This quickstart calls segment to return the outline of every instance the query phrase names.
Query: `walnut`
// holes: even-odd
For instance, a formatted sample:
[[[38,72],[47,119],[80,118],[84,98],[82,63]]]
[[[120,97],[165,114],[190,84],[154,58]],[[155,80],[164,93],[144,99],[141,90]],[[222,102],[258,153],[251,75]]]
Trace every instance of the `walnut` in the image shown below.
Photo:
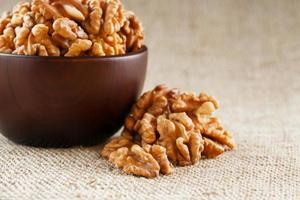
[[[14,45],[13,41],[15,36],[15,32],[13,28],[11,27],[6,28],[3,32],[3,35],[0,36],[0,52],[7,53],[12,53],[14,46]]]
[[[169,119],[173,121],[176,121],[180,123],[185,126],[186,129],[189,130],[193,130],[194,128],[194,124],[191,118],[189,118],[189,116],[184,112],[180,113],[173,113],[169,115]]]
[[[47,51],[50,56],[58,56],[60,55],[60,51],[58,47],[56,46],[55,46],[48,33],[49,33],[49,27],[43,24],[38,24],[33,27],[31,33],[32,31],[32,35],[34,38],[34,43],[38,43],[41,44],[46,47]]]
[[[166,148],[168,157],[172,160],[172,162],[176,163],[182,166],[194,164],[200,160],[201,156],[201,152],[203,151],[202,138],[199,132],[187,132],[185,126],[179,122],[168,120],[164,116],[160,116],[157,121],[157,129],[160,135],[158,143]]]
[[[198,96],[194,93],[182,93],[179,98],[174,101],[172,105],[172,111],[175,112],[196,112],[197,110],[197,109],[201,108],[201,105],[207,102],[211,102],[214,106],[214,110],[218,109],[219,105],[219,104],[215,98],[209,96],[204,93],[202,93]],[[200,112],[201,112],[201,110],[197,111]]]
[[[124,19],[123,20],[122,11],[122,5],[116,1],[108,1],[107,3],[104,20],[104,33],[108,35],[110,35],[114,33],[115,32],[119,32],[121,28],[123,25],[122,23]]]
[[[224,147],[216,142],[212,141],[212,140],[205,137],[204,138],[204,149],[202,153],[202,154],[208,158],[214,158],[225,152],[225,151]]]
[[[83,39],[77,39],[73,44],[72,42],[70,49],[69,47],[69,51],[65,54],[65,57],[75,57],[79,56],[83,53],[87,51],[91,48],[92,44],[93,43],[89,40]]]
[[[14,27],[21,26],[23,23],[23,15],[22,15],[18,13],[17,13],[13,15],[10,22],[10,25]]]
[[[231,135],[222,125],[218,119],[218,118],[210,116],[201,116],[201,115],[197,117],[198,119],[196,123],[197,128],[200,130],[203,135],[215,141],[232,149],[235,147],[235,143],[231,136]]]
[[[160,171],[163,172],[161,173],[167,175],[172,173],[173,171],[173,167],[169,160],[168,159],[165,148],[159,145],[153,145],[151,148],[150,152],[154,158],[158,163],[160,167]]]
[[[69,17],[76,20],[83,21],[85,20],[85,16],[75,7],[71,5],[65,4],[63,4],[63,7],[68,15],[69,15]]]
[[[134,14],[129,14],[128,19],[124,22],[124,26],[122,28],[122,33],[126,36],[127,40],[126,43],[126,47],[128,51],[136,51],[141,48],[144,38],[143,33],[143,29],[141,24],[138,20]]]
[[[32,0],[31,6],[31,10],[36,13],[40,13],[46,20],[55,19],[57,19],[62,17],[64,16],[60,14],[56,8],[48,3],[44,0]]]
[[[12,13],[15,14],[13,13],[18,13],[22,15],[23,15],[28,12],[30,11],[30,3],[28,2],[19,2],[13,9]]]
[[[53,24],[53,28],[55,32],[56,33],[60,35],[62,37],[69,40],[75,40],[77,39],[77,35],[76,35],[75,31],[78,25],[77,24],[77,23],[67,18],[60,18],[56,20],[55,20]]]
[[[192,164],[194,164],[198,163],[201,157],[201,154],[204,150],[204,141],[200,133],[196,131],[192,131],[190,132],[189,133],[189,140],[188,145],[190,149],[191,159]]]
[[[5,15],[0,19],[0,34],[3,34],[3,32],[7,25],[11,22],[11,18],[9,16]]]
[[[98,0],[90,0],[89,3],[90,14],[89,15],[88,20],[83,23],[83,25],[89,34],[98,34],[100,30],[101,26],[101,20],[103,13],[103,11],[101,7],[100,6],[100,1]]]
[[[28,28],[30,29],[35,25],[35,21],[34,14],[35,13],[30,12],[26,13],[23,17],[23,26],[24,28]]]
[[[121,137],[114,138],[109,141],[102,150],[101,152],[101,156],[103,156],[105,158],[109,158],[110,154],[115,151],[119,149],[120,148],[125,147],[130,148],[133,144],[131,140],[121,136]]]
[[[178,137],[175,132],[176,128],[175,124],[164,116],[159,116],[157,120],[157,129],[160,135],[158,143],[162,146],[166,148],[167,154],[170,159],[174,162],[177,162],[178,159],[177,156],[176,140]]]
[[[67,39],[63,37],[59,34],[56,32],[55,31],[52,35],[52,39],[55,45],[61,48],[66,50],[69,49],[71,44],[69,43],[71,43],[70,40]]]
[[[99,38],[99,37],[92,38],[93,43],[94,42],[90,55],[93,56],[106,56],[113,55],[124,54],[125,52],[125,44],[122,38],[116,33],[113,34],[104,38],[102,37]]]
[[[140,135],[143,141],[149,144],[151,144],[155,142],[157,138],[156,137],[156,118],[152,115],[148,113],[145,113],[145,114],[141,120],[137,122],[134,128]]]
[[[115,164],[117,167],[122,169],[125,173],[139,176],[143,176],[149,178],[154,178],[158,176],[159,175],[160,167],[158,163],[153,157],[150,153],[145,152],[143,148],[138,145],[133,145],[130,149],[126,147],[120,148],[116,151],[112,152],[109,157],[109,161]]]
[[[16,47],[19,47],[23,45],[27,42],[27,39],[30,33],[31,32],[29,28],[25,27],[19,28],[21,27],[15,29],[16,35],[15,39],[14,37],[14,42]]]

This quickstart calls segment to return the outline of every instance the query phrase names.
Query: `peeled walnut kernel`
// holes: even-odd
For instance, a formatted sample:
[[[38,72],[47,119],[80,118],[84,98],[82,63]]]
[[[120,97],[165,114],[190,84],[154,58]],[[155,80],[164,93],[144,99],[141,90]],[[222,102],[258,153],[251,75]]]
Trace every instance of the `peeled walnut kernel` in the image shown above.
[[[91,48],[92,44],[93,43],[89,40],[83,39],[78,39],[73,43],[72,43],[71,47],[70,47],[68,52],[64,55],[67,57],[77,57],[81,55],[81,53],[83,53],[87,51]]]
[[[157,177],[159,173],[160,167],[158,163],[153,157],[150,153],[145,152],[145,150],[139,146],[138,145],[134,145],[129,149],[126,147],[121,148],[114,152],[110,154],[109,159],[109,161],[113,163],[119,168],[123,169],[124,173],[131,174],[139,176],[143,176],[148,178],[152,178]]]
[[[156,127],[156,118],[152,115],[148,113],[146,113],[142,119],[137,123],[135,128],[140,135],[143,141],[144,141],[149,144],[151,144],[155,142],[157,138],[156,137],[156,131],[155,133]]]
[[[101,152],[101,156],[103,156],[105,158],[109,158],[110,154],[115,151],[119,149],[120,148],[125,147],[130,148],[133,144],[131,140],[124,137],[118,137],[109,141],[102,150]]]
[[[153,145],[150,151],[155,160],[157,161],[160,167],[161,173],[167,175],[172,173],[173,171],[173,167],[169,160],[168,159],[165,148],[159,145]]]
[[[83,25],[89,34],[97,34],[100,32],[101,22],[101,18],[103,14],[103,11],[101,7],[100,6],[100,1],[98,0],[90,0],[88,4],[89,8],[91,11],[89,15],[88,20],[83,23]]]
[[[58,56],[60,55],[60,51],[59,48],[55,46],[48,33],[49,33],[49,27],[46,27],[48,26],[41,24],[37,24],[39,25],[35,25],[32,29],[32,34],[34,37],[34,42],[37,43],[41,44],[45,46],[49,55],[52,56]]]
[[[69,40],[76,40],[77,36],[75,31],[78,25],[77,24],[77,23],[67,18],[60,18],[56,20],[55,20],[53,24],[53,28],[56,33],[62,37]]]
[[[169,118],[170,120],[178,122],[185,126],[186,129],[189,130],[193,130],[194,128],[194,124],[191,118],[189,118],[189,117],[186,113],[182,112],[183,113],[173,113],[169,115]]]
[[[121,25],[120,14],[119,12],[121,11],[120,4],[115,1],[109,1],[108,3],[107,1],[107,6],[105,14],[104,23],[104,33],[108,35],[111,35],[112,33],[120,31]]]
[[[204,149],[202,153],[202,154],[208,158],[214,158],[225,152],[225,151],[224,147],[216,142],[215,142],[210,139],[204,137]]]
[[[212,139],[215,141],[232,149],[235,147],[235,143],[228,131],[224,129],[219,120],[215,117],[202,116],[198,116],[198,119],[199,123],[197,123],[197,126],[202,130],[202,134],[207,137]]]
[[[21,27],[23,28],[19,28],[15,30],[16,34],[16,36],[14,40],[14,42],[17,48],[18,47],[19,47],[25,44],[30,33],[30,29],[26,27]]]

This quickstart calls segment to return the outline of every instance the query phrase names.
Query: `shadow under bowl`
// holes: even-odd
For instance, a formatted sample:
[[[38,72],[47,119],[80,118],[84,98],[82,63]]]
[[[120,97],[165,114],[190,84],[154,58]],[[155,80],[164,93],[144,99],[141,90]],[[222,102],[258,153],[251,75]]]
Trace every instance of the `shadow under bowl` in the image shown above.
[[[146,73],[148,52],[147,47],[143,47],[140,51],[119,56],[101,57],[81,57],[75,58],[27,56],[0,54],[0,132],[8,138],[17,143],[39,147],[69,147],[79,145],[88,146],[98,144],[106,140],[117,132],[121,127],[126,116],[143,88]]]

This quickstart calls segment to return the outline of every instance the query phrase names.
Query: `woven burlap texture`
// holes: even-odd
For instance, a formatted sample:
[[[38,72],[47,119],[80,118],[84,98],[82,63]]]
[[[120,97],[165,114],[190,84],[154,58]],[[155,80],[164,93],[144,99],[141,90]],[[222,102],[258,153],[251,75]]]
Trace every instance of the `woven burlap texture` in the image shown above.
[[[149,67],[145,88],[146,91],[160,82],[184,90],[198,91],[203,90],[217,97],[222,103],[221,110],[217,113],[222,119],[224,123],[234,134],[238,145],[237,150],[228,152],[216,159],[202,161],[196,166],[177,168],[172,175],[151,180],[124,175],[118,170],[113,168],[104,160],[99,157],[100,146],[89,148],[55,149],[38,149],[16,145],[0,135],[0,199],[44,199],[184,199],[300,199],[300,43],[300,1],[275,1],[271,0],[239,1],[228,0],[224,1],[176,0],[128,0],[124,3],[141,18],[146,28],[147,44],[150,50]]]

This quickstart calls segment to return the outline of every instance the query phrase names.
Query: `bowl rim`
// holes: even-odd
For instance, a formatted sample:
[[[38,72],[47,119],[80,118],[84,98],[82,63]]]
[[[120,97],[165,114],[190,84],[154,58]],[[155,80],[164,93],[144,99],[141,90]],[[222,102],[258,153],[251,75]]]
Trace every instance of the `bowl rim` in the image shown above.
[[[102,60],[116,58],[124,58],[136,56],[142,54],[149,51],[146,45],[144,45],[137,51],[119,55],[105,56],[100,56],[98,57],[94,56],[90,56],[72,57],[54,56],[34,56],[24,55],[12,54],[0,53],[0,57],[8,57],[21,58],[26,59],[26,58],[30,59],[34,58],[35,59],[60,60],[82,60],[93,59]]]

